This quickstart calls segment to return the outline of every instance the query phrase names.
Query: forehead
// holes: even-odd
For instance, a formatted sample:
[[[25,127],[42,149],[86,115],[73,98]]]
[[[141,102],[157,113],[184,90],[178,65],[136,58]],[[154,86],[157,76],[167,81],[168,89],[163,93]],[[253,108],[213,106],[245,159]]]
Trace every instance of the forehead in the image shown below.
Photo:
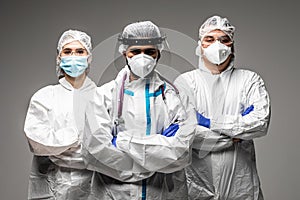
[[[154,48],[156,49],[156,46],[152,45],[136,45],[128,47],[127,51],[128,50],[137,49],[141,49],[141,50],[145,49]]]
[[[222,31],[217,29],[218,30],[214,30],[207,33],[204,37],[210,36],[214,36],[218,37],[219,36],[224,36],[228,34],[226,34]]]
[[[68,43],[63,46],[63,49],[68,48],[72,49],[81,48],[85,49],[83,45],[78,41],[73,41],[69,43]]]

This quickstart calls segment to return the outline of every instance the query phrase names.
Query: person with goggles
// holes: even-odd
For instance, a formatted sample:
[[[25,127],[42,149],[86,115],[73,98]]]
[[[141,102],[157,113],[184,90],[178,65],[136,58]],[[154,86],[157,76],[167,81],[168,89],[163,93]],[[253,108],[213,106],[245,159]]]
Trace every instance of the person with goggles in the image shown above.
[[[155,69],[160,58],[162,49],[166,48],[165,37],[156,25],[149,21],[142,21],[127,25],[118,38],[118,50],[124,57],[126,65],[119,73],[115,80],[105,84],[98,89],[94,104],[90,106],[89,113],[95,112],[87,120],[87,129],[83,147],[87,168],[99,172],[94,176],[98,178],[93,182],[100,183],[99,193],[104,194],[102,199],[149,199],[153,200],[174,199],[187,199],[187,189],[184,168],[190,164],[191,146],[196,125],[196,116],[189,114],[189,111],[184,109],[176,88],[159,74]]]
[[[199,44],[196,49],[196,53],[199,57],[199,69],[194,70],[181,75],[175,80],[175,84],[181,92],[183,99],[188,97],[192,106],[196,112],[198,124],[194,141],[193,146],[192,164],[186,168],[187,182],[189,194],[189,199],[217,199],[224,200],[228,199],[243,200],[262,200],[263,196],[256,167],[254,143],[252,139],[264,136],[267,134],[270,119],[270,99],[263,80],[257,73],[244,69],[235,68],[234,63],[235,56],[233,39],[235,28],[227,19],[219,16],[212,16],[205,21],[199,30]]]
[[[59,84],[47,86],[37,91],[31,98],[25,121],[24,129],[26,137],[33,155],[32,167],[29,178],[28,199],[52,199],[61,200],[96,199],[90,197],[93,172],[86,169],[81,153],[81,147],[85,122],[85,109],[87,104],[92,98],[96,90],[96,84],[87,76],[91,60],[91,55],[92,45],[90,36],[81,31],[75,30],[68,30],[63,33],[58,41],[57,52],[57,60],[56,70],[59,80]]]

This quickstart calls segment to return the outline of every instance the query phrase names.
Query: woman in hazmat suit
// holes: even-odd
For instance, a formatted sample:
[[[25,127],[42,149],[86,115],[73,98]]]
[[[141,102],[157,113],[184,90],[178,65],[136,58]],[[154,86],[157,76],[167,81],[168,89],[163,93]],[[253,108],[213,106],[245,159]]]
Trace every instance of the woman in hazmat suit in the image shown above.
[[[29,180],[28,199],[84,200],[90,199],[90,183],[92,179],[93,172],[86,169],[81,154],[81,146],[85,121],[84,119],[86,105],[92,98],[96,90],[96,84],[86,76],[91,62],[91,52],[92,48],[91,39],[86,33],[75,30],[68,30],[63,33],[58,41],[57,52],[57,64],[56,69],[60,84],[47,86],[39,90],[32,96],[25,121],[24,130],[30,146],[30,149],[34,155]]]

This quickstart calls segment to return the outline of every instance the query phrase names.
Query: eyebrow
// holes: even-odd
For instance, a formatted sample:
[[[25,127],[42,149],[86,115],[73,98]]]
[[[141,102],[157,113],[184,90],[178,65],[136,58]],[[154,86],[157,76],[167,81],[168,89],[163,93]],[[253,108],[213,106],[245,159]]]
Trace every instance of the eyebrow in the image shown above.
[[[131,48],[133,49],[129,49],[129,51],[140,50],[158,50],[155,48]]]
[[[215,38],[214,36],[206,35],[208,36],[204,36],[204,38],[208,38],[207,37],[211,38]],[[226,35],[222,35],[216,38],[222,37],[228,37],[229,39],[229,36],[225,34]]]
[[[74,50],[85,50],[85,48],[77,48]],[[72,50],[72,48],[65,48],[62,50]]]

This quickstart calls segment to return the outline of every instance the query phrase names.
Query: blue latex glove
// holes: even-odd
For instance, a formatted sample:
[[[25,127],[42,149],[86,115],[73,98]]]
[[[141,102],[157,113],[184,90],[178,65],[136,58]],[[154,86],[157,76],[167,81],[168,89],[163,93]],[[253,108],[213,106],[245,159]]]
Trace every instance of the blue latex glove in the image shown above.
[[[241,115],[244,116],[248,114],[254,110],[254,106],[252,105],[247,108],[246,109]]]
[[[115,136],[113,136],[113,138],[111,142],[112,142],[112,145],[116,147],[116,143],[117,137]]]
[[[210,119],[205,117],[201,114],[197,112],[196,111],[197,117],[197,119],[198,125],[206,127],[206,128],[210,128]]]
[[[163,131],[162,135],[167,136],[165,137],[170,137],[174,136],[179,128],[179,125],[177,124],[171,124],[170,126]]]

